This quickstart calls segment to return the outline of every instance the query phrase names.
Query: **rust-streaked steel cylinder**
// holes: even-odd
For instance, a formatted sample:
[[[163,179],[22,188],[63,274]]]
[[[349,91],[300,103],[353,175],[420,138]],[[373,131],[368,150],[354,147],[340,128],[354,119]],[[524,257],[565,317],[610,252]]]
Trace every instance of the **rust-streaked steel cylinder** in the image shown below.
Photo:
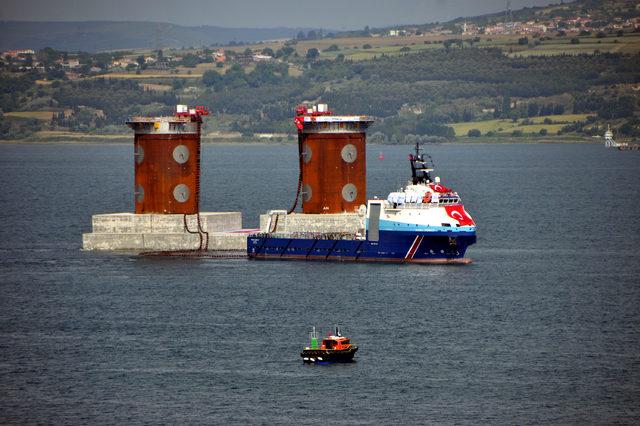
[[[134,153],[135,173],[135,214],[194,214],[199,212],[200,167],[200,122],[189,117],[135,117],[126,123],[135,131]]]
[[[299,117],[303,128],[299,130],[299,140],[301,151],[302,183],[301,193],[303,213],[318,214],[326,214],[358,211],[359,205],[366,205],[366,129],[371,122],[368,118],[360,116],[339,116],[325,115]]]

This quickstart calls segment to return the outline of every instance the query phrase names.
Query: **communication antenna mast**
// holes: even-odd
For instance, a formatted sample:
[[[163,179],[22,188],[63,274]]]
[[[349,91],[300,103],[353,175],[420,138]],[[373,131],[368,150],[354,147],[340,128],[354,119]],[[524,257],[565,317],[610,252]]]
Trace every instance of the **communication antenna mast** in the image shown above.
[[[156,22],[156,27],[154,32],[155,40],[154,39],[156,51],[162,49],[162,43],[164,39],[163,34],[164,30],[164,26],[161,22]]]
[[[511,5],[511,0],[507,0],[506,2],[506,6],[504,22],[504,26],[507,34],[511,34],[513,30],[512,16]]]

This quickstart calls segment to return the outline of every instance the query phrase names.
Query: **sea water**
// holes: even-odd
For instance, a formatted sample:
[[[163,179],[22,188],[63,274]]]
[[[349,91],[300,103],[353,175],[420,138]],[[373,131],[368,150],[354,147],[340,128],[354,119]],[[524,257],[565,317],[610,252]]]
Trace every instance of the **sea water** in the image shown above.
[[[57,145],[0,145],[0,423],[312,423],[638,423],[640,413],[640,152],[621,152],[598,145],[566,144],[485,145],[427,145],[443,184],[458,191],[478,227],[478,242],[466,252],[475,262],[466,266],[443,266],[159,258],[81,251],[81,233],[90,231],[91,214],[133,210],[133,149],[131,145]],[[259,213],[291,206],[297,185],[297,148],[292,145],[204,145],[203,150],[201,208],[206,211],[242,211],[245,227],[257,227]],[[367,195],[384,197],[407,183],[409,146],[369,146]],[[327,333],[335,323],[360,347],[353,364],[303,365],[299,354],[313,325]]]

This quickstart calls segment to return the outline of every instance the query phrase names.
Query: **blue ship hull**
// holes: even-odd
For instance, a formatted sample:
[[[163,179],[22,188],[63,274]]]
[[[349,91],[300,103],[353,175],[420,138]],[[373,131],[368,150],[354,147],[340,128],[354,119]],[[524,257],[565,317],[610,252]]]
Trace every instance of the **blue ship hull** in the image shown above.
[[[281,259],[343,261],[417,263],[471,263],[470,259],[463,258],[468,247],[476,242],[475,232],[453,231],[425,232],[379,231],[379,241],[371,241],[367,239],[333,239],[320,235],[313,238],[303,238],[275,236],[268,234],[260,234],[250,235],[247,240],[247,251],[249,258],[260,259]]]

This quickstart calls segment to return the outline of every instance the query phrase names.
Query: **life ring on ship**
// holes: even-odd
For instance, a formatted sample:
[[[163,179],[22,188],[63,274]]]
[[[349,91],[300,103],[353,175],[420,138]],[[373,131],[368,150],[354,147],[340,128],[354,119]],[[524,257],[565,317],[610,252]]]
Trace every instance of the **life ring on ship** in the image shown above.
[[[426,194],[425,194],[422,201],[424,202],[422,203],[429,203],[431,200],[431,195],[432,194],[428,193]]]

